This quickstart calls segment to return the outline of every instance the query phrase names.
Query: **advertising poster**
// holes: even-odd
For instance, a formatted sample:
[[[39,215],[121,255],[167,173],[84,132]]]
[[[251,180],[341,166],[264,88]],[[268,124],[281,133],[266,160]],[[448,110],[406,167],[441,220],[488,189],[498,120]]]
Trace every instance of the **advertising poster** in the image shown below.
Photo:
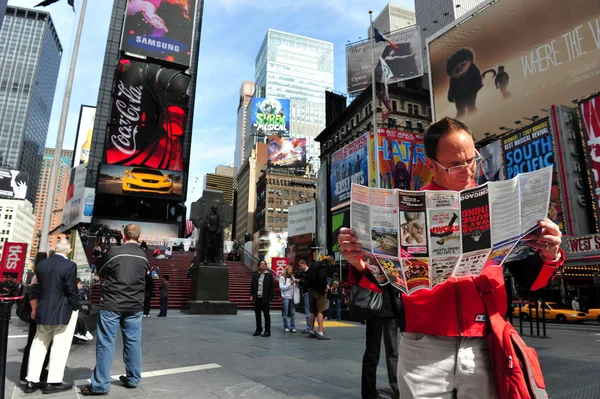
[[[501,138],[504,156],[504,166],[506,179],[510,179],[520,173],[531,172],[549,166],[554,166],[555,161],[554,150],[554,144],[548,117],[522,128],[504,135]],[[563,233],[565,232],[565,226],[562,200],[560,194],[558,174],[555,166],[554,168],[551,197],[548,218],[558,225]]]
[[[261,136],[267,135],[288,136],[290,127],[290,99],[252,98],[251,105],[251,134]]]
[[[91,223],[91,219],[94,211],[95,195],[95,189],[87,187],[83,187],[77,190],[74,196],[63,205],[62,219],[63,231],[65,231],[81,223]]]
[[[408,293],[411,293],[420,289],[430,288],[430,281],[429,258],[406,258],[402,260],[403,267],[405,274],[405,280],[407,285]]]
[[[331,222],[331,235],[332,253],[339,253],[338,237],[340,233],[340,229],[343,227],[350,228],[350,206],[332,211]],[[362,210],[369,212],[368,211],[368,208]]]
[[[377,260],[382,267],[384,273],[388,280],[391,285],[402,292],[406,293],[407,289],[406,282],[402,267],[398,258],[391,257],[377,256]]]
[[[327,246],[329,236],[327,220],[328,210],[328,198],[327,187],[328,189],[327,181],[329,168],[326,161],[323,160],[318,172],[317,183],[317,224],[316,243],[318,247],[326,248]]]
[[[133,54],[145,57],[149,57],[178,64],[186,67],[190,65],[191,52],[194,33],[193,29],[196,4],[196,0],[129,0],[126,12],[126,18],[124,23],[120,50]]]
[[[399,197],[400,239],[402,258],[407,256],[424,257],[428,257],[427,238],[426,207],[425,192],[400,191]]]
[[[431,263],[432,277],[432,287],[445,282],[451,277],[460,257],[456,256],[454,257],[443,257],[433,258]]]
[[[140,61],[121,59],[117,67],[112,97],[112,103],[107,128],[106,150],[105,157],[106,163],[129,166],[139,166],[176,171],[183,171],[183,135],[192,133],[185,131],[189,111],[188,107],[189,97],[187,93],[190,80],[190,76],[179,71]]]
[[[587,155],[587,162],[593,184],[592,186],[595,190],[595,196],[598,202],[597,208],[600,209],[600,95],[596,95],[579,103],[579,113],[583,129],[584,141],[584,148]]]
[[[3,249],[2,258],[0,266],[0,278],[9,277],[15,278],[17,282],[21,281],[27,255],[27,243],[5,242],[3,245]]]
[[[102,164],[100,167],[97,190],[98,194],[125,195],[129,195],[143,197],[179,199],[183,197],[183,185],[184,173],[141,167],[127,167],[123,166]]]
[[[372,249],[375,254],[398,257],[398,197],[394,191],[382,189],[370,189],[371,230]]]
[[[285,270],[290,263],[290,259],[283,257],[281,258],[277,257],[273,257],[275,258],[271,258],[271,270],[278,276],[282,276],[285,271]]]
[[[141,238],[150,246],[157,246],[166,247],[170,239],[179,237],[179,224],[151,223],[128,220],[102,219],[95,219],[90,229],[90,235],[95,235],[100,228],[104,233],[104,239],[109,239],[112,243],[116,243],[116,236],[123,236],[123,232],[126,226],[131,223],[137,224],[141,230]]]
[[[461,228],[462,238],[462,250],[465,253],[491,248],[491,231],[490,214],[488,194],[488,185],[467,190],[462,191],[460,195]]]
[[[485,249],[483,250],[475,251],[470,253],[466,253],[462,255],[459,262],[454,271],[453,276],[456,277],[479,276],[485,266],[490,253],[490,249]]]
[[[302,169],[306,167],[306,138],[291,138],[275,136],[269,136],[268,141],[268,167],[293,168]]]
[[[85,164],[89,161],[89,156],[93,135],[93,130],[95,118],[96,107],[82,105],[80,111],[75,147],[73,155],[73,168],[81,164]]]
[[[20,171],[4,169],[0,168],[0,198],[19,199],[25,199],[27,192],[27,187],[29,175]]]
[[[373,52],[376,65],[376,81],[383,81],[382,70],[388,71],[388,84],[394,83],[423,75],[423,62],[420,31],[418,25],[409,28],[391,32],[381,32],[391,41],[395,44],[397,48],[386,42],[375,42]],[[362,91],[372,83],[372,58],[371,42],[368,40],[346,47],[347,79],[347,93]]]
[[[500,140],[496,140],[478,149],[482,159],[481,166],[478,168],[476,180],[479,186],[489,181],[501,181],[505,179],[502,154],[502,144]]]
[[[599,30],[600,3],[596,1],[530,0],[525,2],[517,0],[496,1],[466,20],[433,39],[428,44],[431,86],[434,107],[435,121],[447,116],[459,119],[467,124],[478,139],[483,139],[486,132],[497,133],[500,126],[514,127],[514,121],[540,114],[540,109],[548,108],[553,104],[569,104],[572,99],[584,97],[600,87],[600,37]]]
[[[272,269],[273,267],[273,258],[284,258],[287,245],[287,233],[285,232],[281,233],[269,232],[267,234],[268,241],[267,242],[267,250],[264,259],[266,261],[268,266]]]
[[[359,137],[352,142],[341,148],[332,154],[331,159],[330,191],[331,195],[331,206],[332,208],[350,201],[350,192],[352,184],[368,186],[368,147],[367,136],[366,134]]]
[[[379,285],[381,286],[385,285],[389,283],[388,279],[377,259],[372,253],[368,252],[363,252],[363,260],[366,267],[376,280]]]
[[[316,211],[315,200],[302,204],[290,206],[288,209],[288,236],[293,237],[291,236],[302,235],[308,233],[314,233],[316,230]]]
[[[295,269],[299,267],[298,262],[301,260],[305,260],[309,265],[312,260],[313,233],[301,234],[303,235],[290,236],[288,240],[288,244],[286,252],[286,256],[289,260],[289,264],[293,266]]]
[[[396,188],[406,190],[413,190],[417,191],[430,182],[432,175],[431,170],[427,167],[425,159],[425,151],[423,143],[423,135],[418,133],[400,131],[394,129],[380,128],[378,131],[378,152],[377,157],[379,164],[379,180],[380,188]],[[370,160],[371,187],[376,187],[377,182],[375,158]],[[371,133],[371,146],[374,147],[374,137]]]

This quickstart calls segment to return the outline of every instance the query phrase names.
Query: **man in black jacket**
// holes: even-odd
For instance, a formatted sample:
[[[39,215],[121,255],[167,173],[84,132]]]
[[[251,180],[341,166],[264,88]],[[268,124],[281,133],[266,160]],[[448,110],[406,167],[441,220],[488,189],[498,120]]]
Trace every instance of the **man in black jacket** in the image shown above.
[[[55,254],[37,265],[35,271],[39,286],[39,300],[35,315],[35,321],[37,325],[37,332],[31,347],[28,367],[27,384],[23,391],[30,394],[40,388],[40,376],[49,345],[52,341],[52,354],[49,364],[48,380],[43,389],[43,393],[53,393],[72,389],[72,385],[62,381],[78,316],[79,306],[79,299],[76,281],[77,265],[66,258],[71,250],[69,241],[61,238],[56,245]]]
[[[270,303],[273,299],[274,291],[274,282],[272,274],[267,268],[267,264],[265,260],[261,260],[259,263],[259,268],[258,272],[254,273],[251,285],[251,299],[254,303],[254,307],[256,320],[256,329],[253,336],[257,336],[261,335],[262,329],[261,311],[264,315],[265,321],[265,330],[261,337],[270,337],[271,333],[270,307]]]
[[[150,313],[150,309],[151,299],[154,295],[155,284],[150,271],[147,271],[145,278],[145,283],[144,304],[143,317],[149,317]]]
[[[105,395],[109,392],[111,384],[110,370],[114,355],[115,339],[120,325],[123,337],[123,356],[125,360],[126,374],[119,377],[124,386],[134,389],[141,380],[142,348],[142,315],[145,292],[145,277],[149,267],[149,263],[144,252],[139,246],[138,242],[141,232],[140,227],[134,224],[130,224],[125,227],[125,235],[126,241],[123,245],[111,248],[103,258],[97,263],[98,274],[104,281],[101,294],[100,310],[98,315],[97,330],[96,365],[91,377],[91,384],[82,389],[82,395]]]
[[[309,338],[316,338],[320,340],[330,340],[329,336],[325,335],[323,330],[324,314],[327,307],[327,293],[330,288],[327,283],[327,279],[329,272],[329,266],[335,265],[335,259],[331,256],[327,256],[320,262],[316,262],[311,265],[306,272],[304,279],[304,286],[308,287],[309,297],[310,321],[310,331],[308,335]],[[317,320],[318,328],[318,334],[314,330],[315,318]]]

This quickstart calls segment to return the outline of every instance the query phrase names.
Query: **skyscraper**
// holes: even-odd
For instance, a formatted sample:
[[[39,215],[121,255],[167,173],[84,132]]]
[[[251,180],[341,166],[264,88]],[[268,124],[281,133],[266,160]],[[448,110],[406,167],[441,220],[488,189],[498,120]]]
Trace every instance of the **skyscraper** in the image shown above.
[[[428,55],[426,51],[426,46],[427,38],[438,32],[482,3],[486,2],[486,0],[415,0],[415,11],[417,24],[421,30],[421,38],[423,49],[423,61],[424,71],[428,73]]]
[[[42,167],[39,175],[38,188],[36,195],[36,201],[37,205],[34,210],[35,220],[35,227],[31,241],[30,254],[33,259],[37,255],[40,238],[38,235],[41,231],[47,203],[47,197],[50,189],[55,190],[53,211],[50,226],[50,232],[61,224],[63,206],[65,202],[68,187],[73,155],[73,150],[62,150],[58,173],[57,183],[56,187],[49,187],[50,178],[54,157],[55,148],[46,148],[44,153]],[[49,248],[54,248],[58,237],[58,231],[49,238]]]
[[[408,27],[408,26],[416,24],[415,11],[413,10],[394,3],[388,3],[380,13],[375,18],[373,22],[374,27],[378,29],[380,32],[385,33],[394,31]],[[368,30],[368,36],[370,39],[370,27]]]
[[[234,161],[234,165],[238,171],[239,170],[243,161],[247,158],[245,148],[247,124],[247,114],[248,106],[254,93],[255,87],[253,82],[244,81],[240,89],[240,95],[237,114],[236,139]]]
[[[290,109],[290,137],[307,138],[307,157],[312,158],[311,162],[317,170],[319,166],[319,147],[315,145],[314,139],[325,127],[325,90],[333,90],[334,80],[334,66],[333,43],[275,30],[269,29],[257,55],[255,63],[255,97],[286,98],[291,100]]]
[[[38,179],[42,162],[59,69],[63,50],[50,15],[46,12],[10,6],[6,8],[6,13],[0,34],[0,163],[29,174],[29,187],[26,198],[33,203],[38,189]]]

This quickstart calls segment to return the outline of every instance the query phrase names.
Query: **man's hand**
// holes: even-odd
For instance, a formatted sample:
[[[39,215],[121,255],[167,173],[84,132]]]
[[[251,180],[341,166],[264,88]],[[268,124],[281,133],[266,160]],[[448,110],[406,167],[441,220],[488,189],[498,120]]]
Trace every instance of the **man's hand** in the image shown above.
[[[558,257],[561,243],[562,241],[562,234],[559,228],[555,223],[548,219],[540,220],[539,224],[541,231],[540,235],[526,244],[531,247],[540,250],[543,258],[548,261],[554,260]]]
[[[340,251],[342,256],[355,268],[362,273],[365,269],[365,267],[361,261],[361,255],[360,251],[361,247],[360,243],[358,243],[355,232],[351,229],[342,227],[340,230],[340,233],[338,237],[338,242],[340,246]]]

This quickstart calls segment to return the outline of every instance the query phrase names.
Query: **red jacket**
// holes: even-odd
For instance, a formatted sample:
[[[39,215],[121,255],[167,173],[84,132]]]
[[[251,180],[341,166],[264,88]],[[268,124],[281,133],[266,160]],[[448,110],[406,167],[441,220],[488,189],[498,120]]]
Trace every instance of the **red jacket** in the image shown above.
[[[438,285],[432,290],[420,290],[408,296],[403,294],[402,299],[404,310],[404,323],[406,332],[419,333],[441,336],[466,336],[481,337],[487,334],[485,318],[486,313],[484,303],[474,282],[472,277],[452,277],[446,282]],[[556,262],[550,262],[543,260],[539,252],[523,260],[510,262],[505,264],[520,286],[535,290],[545,287],[555,274],[556,268],[564,264],[564,254],[561,249],[560,259]],[[504,315],[507,309],[507,298],[504,283],[503,268],[486,266],[483,270],[481,275],[474,279],[488,278],[495,289],[495,295],[499,312]],[[381,291],[380,287],[375,284],[366,276],[355,269],[351,267],[349,278],[350,282],[375,291]],[[426,190],[445,190],[432,182],[422,189]]]

